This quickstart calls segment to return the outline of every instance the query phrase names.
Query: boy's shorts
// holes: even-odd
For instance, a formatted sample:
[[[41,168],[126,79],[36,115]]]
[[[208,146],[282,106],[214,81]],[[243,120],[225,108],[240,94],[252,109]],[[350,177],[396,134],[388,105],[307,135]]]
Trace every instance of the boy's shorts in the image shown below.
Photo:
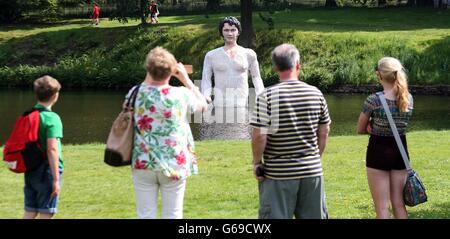
[[[50,171],[50,167],[47,163],[43,163],[39,168],[34,171],[25,173],[25,184],[24,189],[25,211],[30,212],[35,212],[49,214],[54,214],[57,212],[58,196],[51,198],[53,177]],[[59,182],[61,186],[61,171],[60,173]]]

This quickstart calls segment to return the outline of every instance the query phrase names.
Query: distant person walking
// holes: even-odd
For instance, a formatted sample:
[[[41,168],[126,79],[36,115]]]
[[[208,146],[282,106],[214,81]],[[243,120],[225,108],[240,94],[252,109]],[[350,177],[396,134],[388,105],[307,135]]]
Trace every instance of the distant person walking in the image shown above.
[[[159,191],[161,191],[162,200],[162,211],[161,218],[166,219],[178,219],[183,217],[183,203],[187,177],[197,173],[197,163],[194,152],[194,143],[192,133],[187,118],[192,112],[205,110],[207,106],[206,100],[190,79],[183,64],[177,62],[174,56],[166,50],[160,47],[156,47],[149,52],[146,59],[145,66],[147,73],[145,79],[140,85],[134,107],[135,131],[135,136],[132,160],[132,173],[136,197],[138,217],[144,219],[153,219],[157,217]],[[177,77],[185,87],[174,87],[168,84],[172,76]],[[129,98],[134,87],[126,97]]]
[[[98,25],[99,23],[100,8],[99,7],[97,3],[94,3],[92,15],[92,24],[94,25]]]
[[[250,123],[253,128],[252,135],[253,166],[254,174],[259,183],[259,219],[292,219],[295,215],[295,219],[324,219],[328,218],[325,195],[321,158],[325,148],[331,123],[325,98],[319,89],[303,82],[298,79],[301,69],[299,52],[295,46],[288,44],[283,44],[276,47],[272,52],[273,69],[278,73],[279,83],[265,89],[258,97]]]
[[[158,23],[158,19],[159,11],[158,6],[155,1],[152,0],[150,6],[149,5],[150,17],[150,22],[151,24],[155,24]]]
[[[407,176],[406,168],[392,132],[388,119],[379,97],[375,94],[370,94],[364,102],[363,108],[358,120],[357,131],[360,134],[370,134],[369,142],[367,147],[366,162],[368,183],[372,196],[376,212],[377,219],[386,219],[390,217],[389,208],[390,204],[392,206],[394,217],[398,219],[403,219],[407,218],[407,214],[403,198],[403,190]],[[408,90],[407,77],[404,69],[399,60],[391,57],[385,57],[380,59],[375,69],[376,76],[383,88],[383,93],[385,97],[399,134],[406,151],[407,151],[406,133],[406,129],[412,113],[413,107],[413,99]]]

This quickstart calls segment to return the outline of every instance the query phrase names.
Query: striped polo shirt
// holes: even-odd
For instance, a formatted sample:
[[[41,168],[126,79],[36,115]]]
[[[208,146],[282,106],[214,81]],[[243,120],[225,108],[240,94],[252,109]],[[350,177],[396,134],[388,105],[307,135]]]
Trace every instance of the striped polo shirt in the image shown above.
[[[258,97],[251,119],[250,126],[260,129],[267,134],[267,141],[263,156],[263,163],[265,167],[265,176],[270,179],[279,180],[298,179],[323,175],[317,140],[317,131],[320,124],[327,124],[331,123],[326,102],[324,97],[320,90],[313,86],[297,80],[290,80],[281,82],[273,86],[266,88]]]

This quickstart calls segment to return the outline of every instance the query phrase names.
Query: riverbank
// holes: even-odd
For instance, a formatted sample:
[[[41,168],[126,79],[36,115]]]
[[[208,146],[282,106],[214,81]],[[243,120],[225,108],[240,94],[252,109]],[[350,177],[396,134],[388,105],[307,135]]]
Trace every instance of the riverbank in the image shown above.
[[[184,212],[184,218],[256,218],[258,207],[257,184],[251,173],[251,148],[249,140],[237,141],[202,141],[196,143],[200,174],[189,178],[186,190]],[[56,218],[135,218],[135,201],[129,167],[117,168],[110,167],[103,163],[104,144],[86,144],[84,145],[63,145],[63,151],[65,166],[59,211]],[[374,218],[375,215],[365,173],[365,151],[368,140],[368,136],[341,136],[329,138],[323,161],[325,184],[330,218]],[[427,203],[408,209],[410,218],[450,218],[450,193],[449,189],[450,151],[448,144],[450,140],[450,130],[443,131],[420,131],[409,133],[407,137],[412,166],[420,175],[426,188],[429,199]],[[23,175],[13,173],[3,168],[0,172],[0,209],[0,218],[20,218],[23,210]]]
[[[416,85],[409,85],[408,87],[411,94],[416,95],[441,95],[450,96],[450,85],[430,85],[426,86]],[[330,89],[326,92],[331,93],[337,93],[350,94],[361,93],[368,94],[376,92],[382,90],[382,87],[379,85],[360,85],[358,86],[346,85]]]
[[[315,9],[276,12],[273,16],[276,29],[268,30],[266,24],[255,14],[253,19],[256,36],[253,48],[258,55],[262,77],[267,87],[277,81],[271,67],[270,53],[274,46],[284,42],[295,44],[300,50],[302,57],[302,80],[317,86],[324,91],[332,92],[336,89],[345,89],[347,85],[354,86],[373,85],[377,83],[372,69],[380,58],[387,55],[400,58],[408,72],[410,85],[429,86],[437,86],[435,92],[441,89],[440,85],[450,85],[450,12],[431,9],[391,8],[387,9],[337,9],[333,10]],[[160,17],[160,24],[141,28],[135,20],[125,24],[103,19],[99,27],[90,27],[87,20],[81,19],[40,26],[9,26],[0,28],[0,86],[29,86],[34,79],[44,74],[54,75],[66,88],[106,88],[129,87],[143,79],[145,75],[142,65],[147,51],[156,46],[162,46],[170,50],[182,62],[195,65],[191,79],[201,79],[202,67],[205,54],[210,50],[223,45],[223,41],[217,32],[217,24],[224,15],[210,15],[208,19],[201,15],[183,16]]]
[[[357,85],[359,86],[350,85],[336,86],[325,89],[321,89],[319,85],[318,87],[325,93],[330,94],[370,94],[382,90],[381,85],[377,84],[378,85],[372,84],[374,85]],[[408,87],[411,94],[416,95],[433,95],[450,96],[450,85],[430,85],[426,86],[416,85],[409,85]],[[65,91],[70,90],[76,91],[83,90],[108,90],[100,87],[91,87],[87,88],[85,87],[81,88],[73,87],[67,87],[63,85]],[[32,84],[27,86],[0,86],[0,90],[3,89],[32,89]],[[125,91],[129,89],[129,87],[124,87],[117,86],[108,89],[113,90],[121,90]]]

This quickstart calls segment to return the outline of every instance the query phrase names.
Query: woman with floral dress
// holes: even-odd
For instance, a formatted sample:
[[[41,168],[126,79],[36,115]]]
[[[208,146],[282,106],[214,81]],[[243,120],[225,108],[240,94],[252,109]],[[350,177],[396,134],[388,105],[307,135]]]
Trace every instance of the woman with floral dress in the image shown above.
[[[203,111],[207,106],[206,100],[190,79],[183,64],[177,62],[174,56],[166,50],[157,46],[148,53],[145,63],[147,73],[144,81],[140,84],[134,107],[135,135],[132,162],[132,172],[137,204],[137,213],[139,218],[156,218],[158,197],[159,191],[161,191],[162,203],[162,212],[161,217],[167,219],[183,218],[183,203],[186,180],[190,175],[197,174],[197,163],[194,152],[194,143],[187,116],[196,111]],[[174,87],[169,85],[170,76],[176,77],[183,83],[184,87]],[[132,88],[127,95],[127,99],[131,96]]]

